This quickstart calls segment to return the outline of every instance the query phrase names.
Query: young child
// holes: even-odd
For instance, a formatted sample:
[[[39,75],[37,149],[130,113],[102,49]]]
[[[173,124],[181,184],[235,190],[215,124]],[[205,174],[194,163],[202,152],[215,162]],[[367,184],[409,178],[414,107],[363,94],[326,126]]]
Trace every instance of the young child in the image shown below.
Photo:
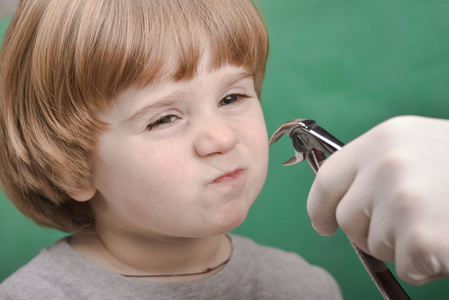
[[[246,238],[227,234],[242,223],[263,185],[267,173],[268,141],[262,110],[259,101],[268,49],[268,42],[263,20],[251,0],[107,0],[30,0],[21,2],[5,36],[0,59],[1,188],[17,208],[40,225],[51,227],[74,234],[46,249],[0,285],[0,298],[10,299],[341,299],[340,291],[333,278],[320,268],[308,264],[297,255],[258,245]]]

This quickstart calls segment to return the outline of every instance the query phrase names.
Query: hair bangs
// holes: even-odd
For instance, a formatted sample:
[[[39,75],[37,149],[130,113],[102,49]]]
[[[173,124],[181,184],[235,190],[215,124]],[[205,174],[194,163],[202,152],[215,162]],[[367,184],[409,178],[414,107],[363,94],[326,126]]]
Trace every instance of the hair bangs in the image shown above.
[[[126,20],[118,21],[121,25],[117,31],[117,19],[109,25],[113,26],[108,30],[109,26],[103,26],[102,30],[106,36],[114,37],[95,44],[96,50],[90,61],[97,62],[98,70],[109,70],[104,74],[93,74],[84,78],[96,79],[95,90],[110,99],[131,85],[143,87],[163,79],[178,81],[191,79],[197,72],[202,55],[207,51],[211,52],[210,68],[217,69],[227,63],[242,66],[254,76],[257,91],[259,94],[264,75],[266,59],[268,54],[268,41],[264,22],[255,6],[250,2],[238,0],[184,0],[174,1],[156,0],[157,4],[148,4],[148,1],[133,1],[131,5],[120,3],[120,9],[126,9],[127,13],[117,13],[117,15],[128,16]],[[92,63],[85,62],[85,66],[92,68]]]

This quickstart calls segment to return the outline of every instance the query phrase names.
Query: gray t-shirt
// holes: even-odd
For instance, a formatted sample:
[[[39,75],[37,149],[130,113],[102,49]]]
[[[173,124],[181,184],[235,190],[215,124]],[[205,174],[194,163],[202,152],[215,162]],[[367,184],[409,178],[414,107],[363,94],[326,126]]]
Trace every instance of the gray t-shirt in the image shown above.
[[[0,299],[78,299],[105,299],[109,300],[118,299],[235,299],[265,299],[269,300],[280,299],[309,299],[313,300],[326,299],[341,299],[341,293],[335,281],[327,272],[320,268],[309,264],[296,254],[269,247],[261,246],[246,238],[230,234],[234,249],[230,261],[221,271],[207,278],[185,283],[157,283],[128,278],[105,270],[93,264],[74,251],[68,243],[68,239],[62,239],[50,247],[43,250],[39,255],[0,284]]]

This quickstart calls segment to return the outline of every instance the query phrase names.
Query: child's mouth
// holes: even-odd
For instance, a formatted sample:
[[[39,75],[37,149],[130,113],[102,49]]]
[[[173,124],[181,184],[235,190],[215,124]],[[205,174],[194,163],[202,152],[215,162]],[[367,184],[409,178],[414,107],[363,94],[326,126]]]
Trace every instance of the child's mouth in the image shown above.
[[[236,169],[236,170],[229,172],[215,179],[212,183],[215,184],[230,184],[234,183],[240,179],[243,175],[245,171],[242,169]]]

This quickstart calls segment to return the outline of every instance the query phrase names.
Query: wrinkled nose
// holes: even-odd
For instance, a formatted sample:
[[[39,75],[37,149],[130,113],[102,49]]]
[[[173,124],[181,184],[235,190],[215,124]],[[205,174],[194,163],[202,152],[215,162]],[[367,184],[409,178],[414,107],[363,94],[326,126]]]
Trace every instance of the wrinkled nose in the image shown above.
[[[194,145],[196,153],[200,156],[206,156],[216,154],[223,154],[228,152],[234,148],[240,141],[237,133],[228,120],[223,120],[219,118],[216,118],[207,122],[202,122],[197,124],[196,129],[197,133]]]

